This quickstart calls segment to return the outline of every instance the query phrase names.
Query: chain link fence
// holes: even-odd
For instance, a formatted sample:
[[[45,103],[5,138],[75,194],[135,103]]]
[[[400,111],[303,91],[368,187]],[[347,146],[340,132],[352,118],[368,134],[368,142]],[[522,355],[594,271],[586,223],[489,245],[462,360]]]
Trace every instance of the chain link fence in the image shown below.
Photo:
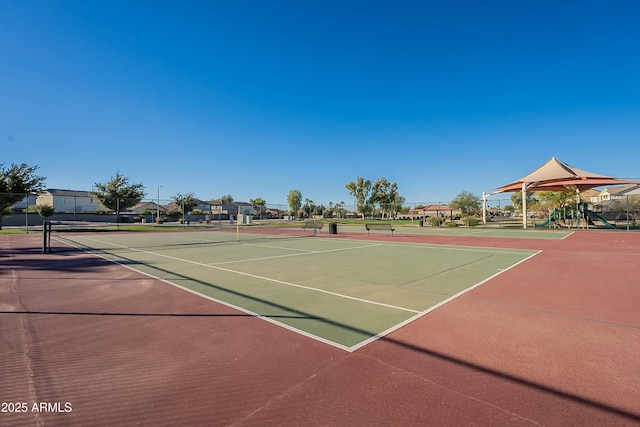
[[[92,198],[88,192],[59,191],[52,193],[21,195],[0,193],[0,199],[21,196],[21,200],[3,210],[2,225],[20,227],[41,225],[44,218],[63,221],[77,221],[127,223],[157,223],[172,222],[219,225],[232,221],[276,221],[288,221],[312,218],[320,218],[340,221],[377,220],[407,221],[412,224],[431,225],[460,220],[472,216],[482,220],[482,202],[478,201],[475,205],[460,208],[454,207],[451,201],[432,201],[382,205],[363,205],[341,202],[316,205],[308,201],[300,206],[295,212],[286,204],[276,204],[254,205],[247,202],[229,201],[196,201],[190,205],[176,204],[173,199],[153,199],[133,200],[124,198],[111,200],[108,208]],[[626,225],[636,228],[640,219],[640,196],[630,196],[589,205],[588,209],[606,221],[617,226]],[[485,219],[489,223],[505,224],[509,222],[522,224],[522,214],[511,198],[491,198],[486,201]],[[532,226],[552,216],[551,209],[533,204],[528,207],[529,220]],[[589,218],[584,215],[587,222],[597,217]]]

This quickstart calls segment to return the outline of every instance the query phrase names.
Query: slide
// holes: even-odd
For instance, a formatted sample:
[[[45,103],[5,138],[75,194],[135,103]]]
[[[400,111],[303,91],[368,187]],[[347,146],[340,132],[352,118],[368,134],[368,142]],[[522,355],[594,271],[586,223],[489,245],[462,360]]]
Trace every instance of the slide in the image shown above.
[[[591,220],[595,222],[596,220],[599,221],[609,228],[615,228],[615,226],[607,221],[601,216],[594,212],[589,210],[585,210],[587,215]]]
[[[556,221],[558,217],[557,212],[555,209],[554,210],[549,218],[539,223],[535,223],[534,225],[534,229],[536,227],[540,227],[549,226],[552,221]]]
[[[539,223],[535,223],[534,226],[535,227],[541,227],[548,226],[551,220],[552,219],[548,219],[544,221]]]

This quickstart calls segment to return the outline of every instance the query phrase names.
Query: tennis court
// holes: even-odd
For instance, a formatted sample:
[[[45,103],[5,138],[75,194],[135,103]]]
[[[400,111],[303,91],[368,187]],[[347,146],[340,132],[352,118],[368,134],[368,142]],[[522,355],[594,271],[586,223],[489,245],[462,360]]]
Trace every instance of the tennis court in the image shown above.
[[[427,313],[436,307],[534,255],[536,251],[526,250],[394,243],[336,239],[298,238],[290,233],[275,235],[271,233],[261,234],[259,228],[253,228],[250,233],[218,230],[161,232],[152,233],[63,233],[55,236],[60,242],[81,248],[154,277],[344,349],[353,350]]]
[[[211,425],[215,426],[314,425],[348,426],[427,425],[535,425],[640,426],[640,377],[636,376],[640,337],[638,262],[640,255],[640,233],[617,231],[549,232],[523,232],[501,237],[479,229],[439,231],[414,229],[391,232],[341,228],[336,236],[322,231],[316,238],[306,229],[248,227],[242,230],[227,229],[138,232],[54,232],[51,253],[42,253],[42,234],[0,235],[0,347],[5,370],[0,379],[0,401],[6,403],[0,419],[2,425]]]

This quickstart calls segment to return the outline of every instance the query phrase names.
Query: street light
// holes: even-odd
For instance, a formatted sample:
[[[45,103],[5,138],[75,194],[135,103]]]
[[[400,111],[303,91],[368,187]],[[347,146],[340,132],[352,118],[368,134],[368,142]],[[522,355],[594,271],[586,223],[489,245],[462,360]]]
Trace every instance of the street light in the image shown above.
[[[120,217],[120,205],[121,199],[119,196],[116,200],[116,225],[118,230],[121,230],[119,229]]]
[[[161,185],[157,187],[157,221],[160,217],[160,188],[164,187]]]

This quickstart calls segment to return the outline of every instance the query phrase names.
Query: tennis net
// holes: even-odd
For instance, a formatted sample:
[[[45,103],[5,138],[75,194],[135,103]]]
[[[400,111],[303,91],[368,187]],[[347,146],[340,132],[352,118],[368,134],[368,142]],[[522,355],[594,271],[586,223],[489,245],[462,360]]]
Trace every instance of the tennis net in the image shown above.
[[[322,221],[312,220],[308,221],[279,221],[255,223],[251,225],[237,225],[207,226],[177,224],[143,225],[66,221],[45,221],[43,229],[43,252],[59,251],[79,246],[88,249],[101,249],[101,245],[105,242],[112,246],[143,249],[154,248],[170,248],[180,246],[196,246],[249,243],[262,240],[271,240],[316,237],[323,227]]]

